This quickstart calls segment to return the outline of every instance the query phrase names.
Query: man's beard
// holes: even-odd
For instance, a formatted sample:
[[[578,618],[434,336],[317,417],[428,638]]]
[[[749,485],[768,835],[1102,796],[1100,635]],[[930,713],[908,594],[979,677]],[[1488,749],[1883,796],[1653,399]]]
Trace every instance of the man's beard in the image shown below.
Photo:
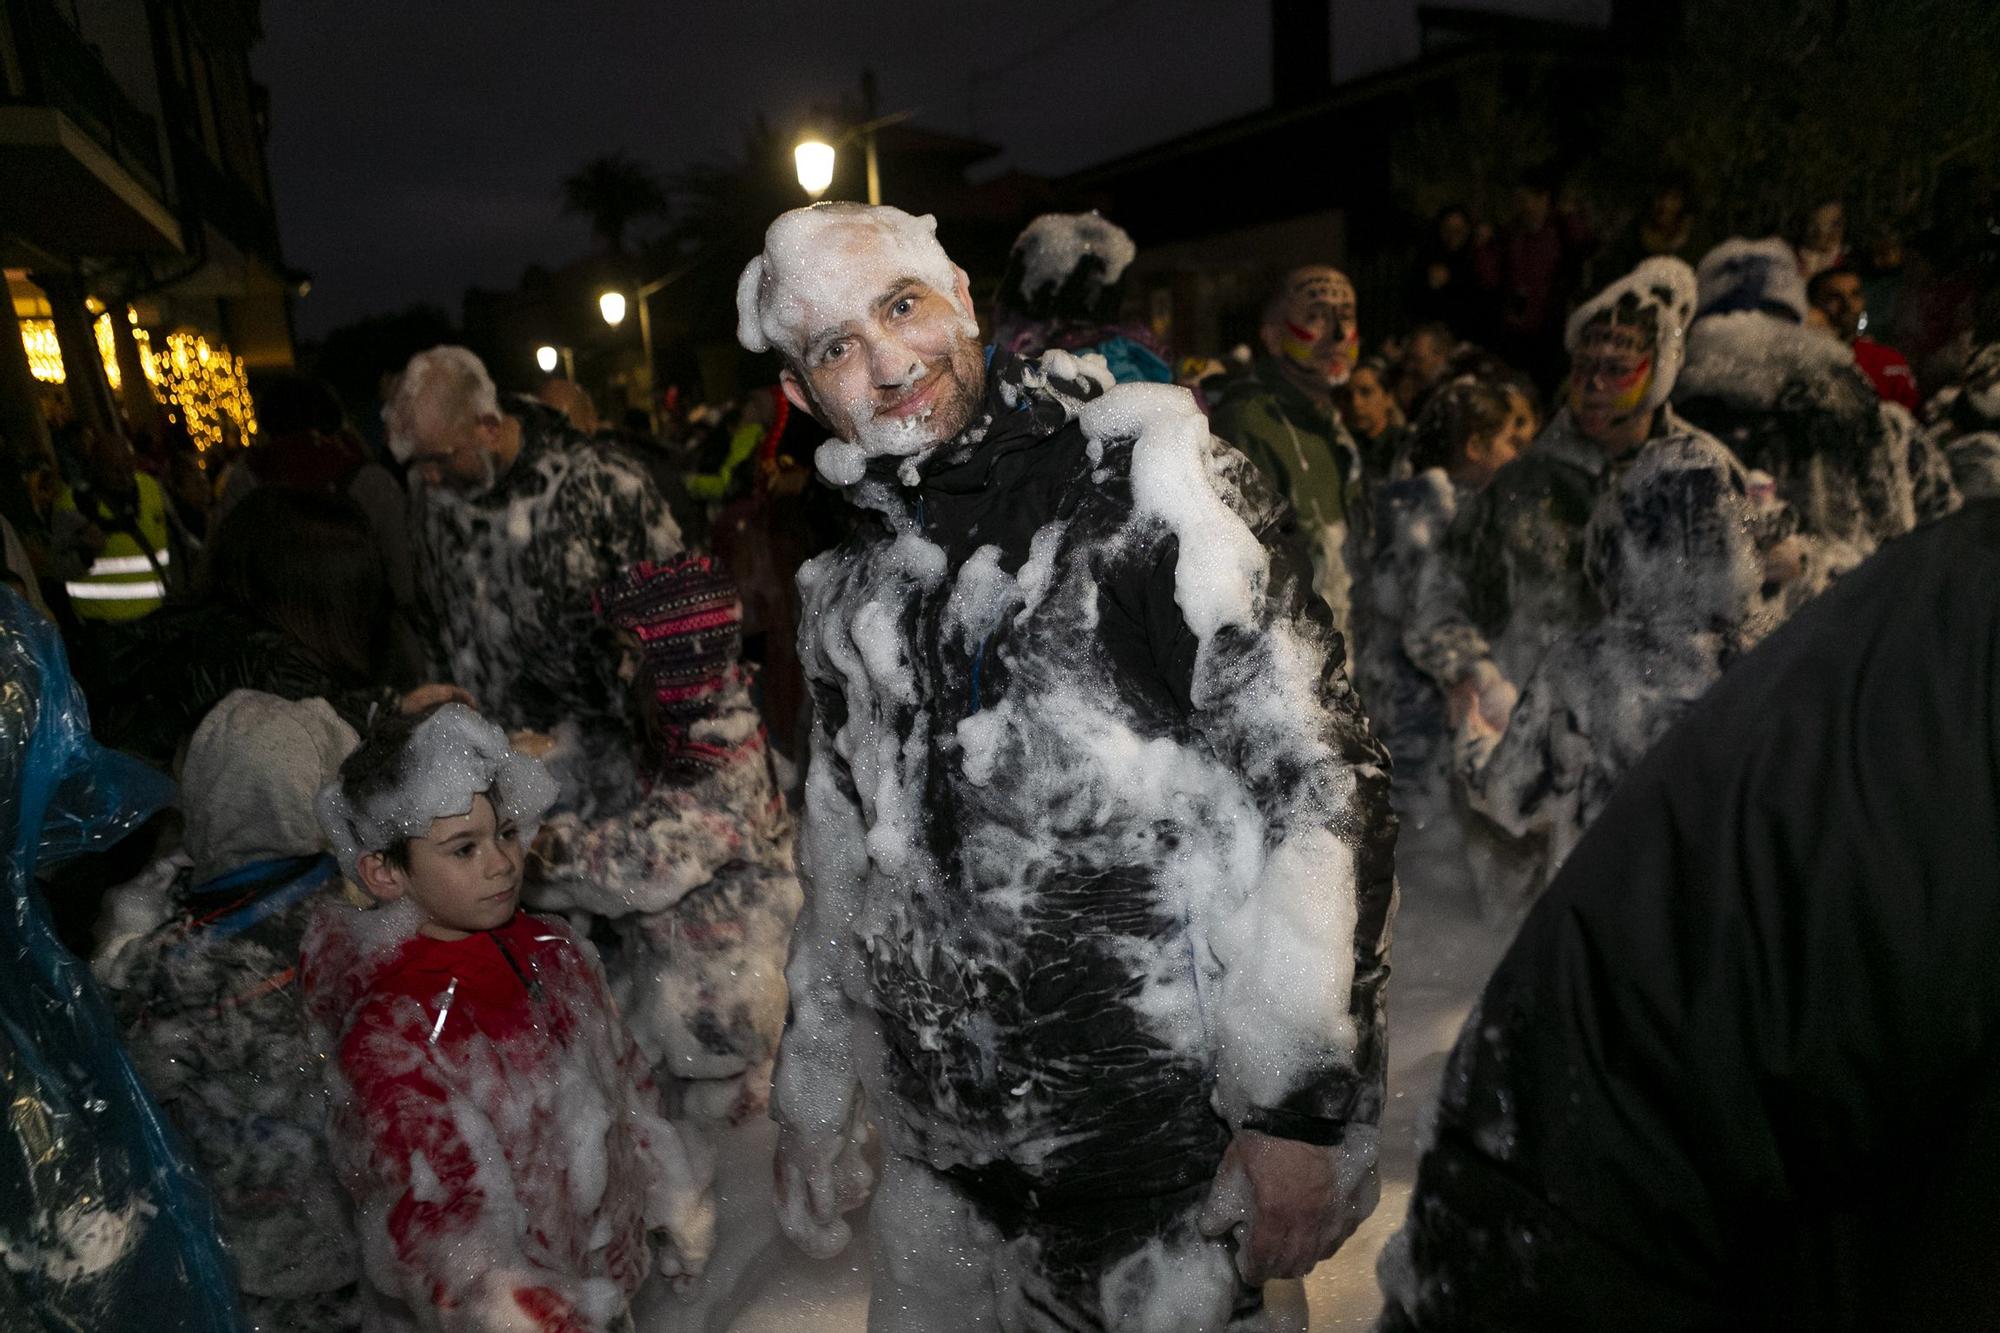
[[[956,366],[947,366],[942,372],[935,399],[921,411],[904,416],[884,417],[871,412],[856,421],[854,443],[869,456],[910,456],[947,441],[960,432],[978,407],[979,390],[956,374]]]
[[[453,477],[435,484],[427,483],[412,472],[412,479],[420,491],[434,500],[446,497],[462,501],[472,501],[487,496],[496,489],[501,476],[496,457],[491,451],[481,450],[479,456],[481,474],[476,480],[469,482]]]

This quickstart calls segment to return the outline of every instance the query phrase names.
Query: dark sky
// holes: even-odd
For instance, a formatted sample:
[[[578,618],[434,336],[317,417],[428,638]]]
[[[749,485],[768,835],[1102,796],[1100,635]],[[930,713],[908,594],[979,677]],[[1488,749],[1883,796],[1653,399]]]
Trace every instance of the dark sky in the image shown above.
[[[932,0],[570,0],[482,0],[465,4],[424,0],[283,0],[263,6],[267,35],[252,61],[272,95],[270,160],[287,260],[313,274],[314,290],[297,308],[299,332],[310,337],[359,316],[429,299],[455,315],[466,285],[511,286],[527,262],[564,263],[587,250],[586,224],[561,212],[559,181],[589,156],[622,149],[662,170],[733,155],[756,111],[785,127],[810,104],[856,88],[864,64],[876,68],[883,110],[917,107],[921,123],[989,138],[1026,170],[1065,171],[1264,105],[1270,96],[1268,6],[1260,0],[1012,0],[975,5]],[[1335,0],[1336,69],[1344,76],[1415,51],[1414,0]]]

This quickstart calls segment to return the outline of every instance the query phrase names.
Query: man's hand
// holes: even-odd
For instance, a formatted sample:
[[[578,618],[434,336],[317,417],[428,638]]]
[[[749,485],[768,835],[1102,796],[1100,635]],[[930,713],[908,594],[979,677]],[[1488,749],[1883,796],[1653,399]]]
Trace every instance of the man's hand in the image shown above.
[[[523,730],[510,733],[509,740],[511,748],[537,758],[544,758],[557,745],[554,737],[542,732],[531,730]]]
[[[1274,1279],[1303,1277],[1320,1261],[1332,1255],[1373,1210],[1380,1195],[1376,1171],[1376,1128],[1351,1124],[1340,1146],[1324,1147],[1243,1130],[1230,1143],[1198,1223],[1205,1235],[1218,1236],[1235,1230],[1238,1240],[1236,1265],[1245,1282],[1255,1286]]]
[[[1775,544],[1764,553],[1764,583],[1774,587],[1783,587],[1801,578],[1804,574],[1810,551],[1805,539],[1794,535]]]
[[[448,703],[460,703],[467,707],[476,709],[477,705],[473,697],[465,690],[455,685],[443,683],[430,683],[415,687],[403,696],[399,702],[400,711],[405,715],[413,715],[432,707]]]
[[[1482,659],[1467,671],[1449,691],[1447,699],[1449,725],[1455,731],[1462,729],[1477,715],[1475,725],[1480,732],[1498,736],[1505,733],[1518,693],[1516,687],[1501,674],[1496,664],[1489,659]]]
[[[811,1140],[790,1126],[781,1124],[773,1165],[775,1198],[781,1228],[795,1245],[812,1258],[827,1259],[839,1254],[851,1240],[851,1229],[842,1216],[865,1203],[874,1183],[873,1173],[862,1154],[867,1132],[843,1134],[833,1145]]]

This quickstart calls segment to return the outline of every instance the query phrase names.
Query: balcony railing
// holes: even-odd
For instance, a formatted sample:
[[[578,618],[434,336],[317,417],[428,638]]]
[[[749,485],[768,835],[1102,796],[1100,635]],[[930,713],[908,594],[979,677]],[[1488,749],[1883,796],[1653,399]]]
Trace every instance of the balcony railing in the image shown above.
[[[23,86],[17,90],[0,86],[0,103],[43,105],[60,110],[158,196],[165,198],[165,177],[155,120],[133,103],[89,44],[49,0],[0,0],[0,21],[7,25],[20,61]]]

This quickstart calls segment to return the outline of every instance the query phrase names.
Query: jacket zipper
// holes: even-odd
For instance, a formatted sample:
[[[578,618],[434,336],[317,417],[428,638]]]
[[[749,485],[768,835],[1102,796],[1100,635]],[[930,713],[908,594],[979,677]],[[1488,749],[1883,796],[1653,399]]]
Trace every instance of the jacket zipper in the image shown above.
[[[538,976],[529,974],[533,969],[532,958],[530,962],[530,971],[524,971],[512,952],[498,933],[487,932],[510,969],[524,987],[532,999],[539,1001],[544,997]]]

